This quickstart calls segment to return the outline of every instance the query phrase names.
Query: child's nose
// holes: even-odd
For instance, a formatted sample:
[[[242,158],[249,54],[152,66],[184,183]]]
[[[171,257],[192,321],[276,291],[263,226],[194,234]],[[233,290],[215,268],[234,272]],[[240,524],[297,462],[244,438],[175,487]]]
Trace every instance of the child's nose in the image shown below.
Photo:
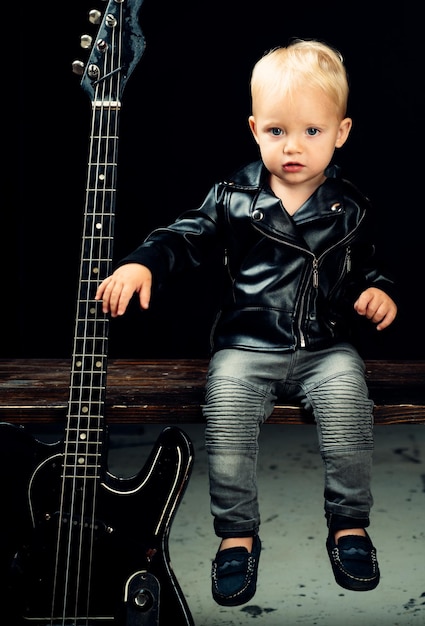
[[[284,149],[284,153],[288,153],[299,152],[300,150],[300,143],[298,139],[295,135],[287,135],[286,138],[283,149]]]

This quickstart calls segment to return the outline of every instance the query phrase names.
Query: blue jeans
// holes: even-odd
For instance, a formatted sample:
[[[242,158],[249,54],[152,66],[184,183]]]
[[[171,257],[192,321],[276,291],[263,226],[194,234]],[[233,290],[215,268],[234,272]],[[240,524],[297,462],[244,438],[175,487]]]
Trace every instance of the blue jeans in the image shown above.
[[[297,402],[313,413],[316,421],[320,451],[324,465],[324,507],[329,526],[333,516],[337,519],[353,518],[348,527],[367,526],[373,501],[370,489],[373,447],[373,403],[369,398],[364,375],[364,361],[349,343],[343,343],[324,350],[313,352],[302,350],[292,353],[274,353],[232,349],[219,350],[211,359],[206,382],[206,403],[203,410],[206,421],[205,440],[208,455],[211,507],[216,535],[220,537],[250,536],[256,534],[260,525],[256,473],[260,427],[271,414],[277,399]]]

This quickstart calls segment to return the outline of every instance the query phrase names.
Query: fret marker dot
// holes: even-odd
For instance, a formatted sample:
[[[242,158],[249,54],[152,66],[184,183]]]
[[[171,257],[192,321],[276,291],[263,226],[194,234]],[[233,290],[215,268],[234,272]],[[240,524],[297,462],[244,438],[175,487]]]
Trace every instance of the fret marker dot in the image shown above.
[[[78,464],[81,465],[85,464],[84,463],[84,458],[80,457],[78,460]]]

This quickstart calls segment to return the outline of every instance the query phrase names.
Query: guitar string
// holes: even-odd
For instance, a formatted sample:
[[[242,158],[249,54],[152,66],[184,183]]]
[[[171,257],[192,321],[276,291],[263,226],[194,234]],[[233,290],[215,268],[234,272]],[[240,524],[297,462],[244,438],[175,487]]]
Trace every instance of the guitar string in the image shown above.
[[[103,249],[102,243],[106,241],[107,260],[104,264],[103,254],[99,254],[98,264],[89,278],[89,285],[96,288],[102,276],[102,269],[109,273],[112,254],[114,215],[112,210],[114,205],[114,196],[116,187],[115,180],[117,165],[117,148],[118,136],[117,127],[119,114],[114,104],[110,101],[105,114],[103,103],[107,101],[107,93],[116,95],[114,102],[118,103],[119,96],[120,72],[115,73],[116,69],[121,67],[121,36],[116,37],[116,32],[114,28],[112,47],[117,47],[117,54],[113,55],[112,60],[118,59],[116,68],[112,63],[110,67],[105,68],[105,73],[112,75],[107,81],[114,84],[114,88],[107,90],[106,83],[103,83],[102,106],[102,121],[106,120],[106,134],[103,128],[100,129],[100,136],[106,136],[105,152],[103,156],[99,147],[98,170],[96,174],[96,185],[101,181],[101,214],[103,218],[99,223],[94,219],[92,225],[92,235],[91,242],[97,241],[102,245],[98,248],[101,253]],[[95,505],[99,484],[100,476],[97,476],[93,483],[93,501],[91,505],[92,514],[90,556],[93,557],[94,538],[96,523],[95,515],[96,509]],[[101,357],[100,364],[102,371],[106,376],[107,350],[108,336],[104,331],[101,335]],[[102,398],[96,398],[103,401],[97,404],[98,409],[103,408],[104,378],[101,386],[95,384],[91,381],[90,389],[95,388],[98,394],[102,394]],[[99,304],[89,297],[95,312],[95,316],[101,315],[101,324],[107,324],[106,316],[99,310]],[[102,443],[97,437],[94,458],[99,461],[102,459]],[[91,559],[89,571],[88,589],[91,588],[92,581],[93,563]],[[87,598],[87,614],[89,614],[89,601],[92,594],[88,593]],[[98,423],[96,433],[103,435],[104,429],[100,428]],[[99,227],[100,239],[96,238],[95,231]],[[108,232],[105,232],[105,221],[108,226]],[[91,369],[93,378],[96,367]],[[103,422],[102,414],[97,418]],[[104,156],[104,163],[100,160]],[[101,468],[98,462],[96,467]],[[121,19],[118,24],[123,24]],[[91,258],[95,258],[92,253]],[[94,350],[98,347],[94,345]]]
[[[77,309],[76,331],[74,339],[73,380],[77,375],[75,359],[80,352],[82,371],[79,375],[80,385],[78,400],[72,396],[71,406],[78,405],[76,426],[68,432],[65,443],[63,476],[54,583],[52,599],[52,618],[55,613],[62,531],[66,515],[68,515],[67,534],[64,539],[66,546],[66,563],[63,593],[63,620],[67,617],[69,598],[74,600],[74,617],[78,619],[84,553],[86,529],[86,509],[90,510],[88,565],[86,607],[87,619],[90,613],[93,555],[96,527],[96,504],[102,445],[100,439],[102,416],[98,414],[103,404],[104,382],[97,376],[98,368],[105,372],[107,338],[103,332],[101,344],[96,336],[89,342],[88,318],[94,317],[90,328],[97,328],[99,323],[98,316],[102,315],[100,324],[104,325],[108,323],[91,293],[93,286],[97,287],[103,266],[111,263],[114,219],[113,211],[117,160],[118,124],[119,113],[110,99],[115,90],[109,89],[110,98],[106,110],[106,133],[102,125],[105,118],[105,105],[107,93],[107,84],[114,84],[116,91],[115,104],[119,106],[121,72],[114,73],[114,55],[104,54],[104,76],[112,72],[108,81],[102,81],[96,85],[92,111],[91,131],[85,214],[85,224],[91,225],[89,265],[85,257],[88,232],[83,235],[79,289],[82,297],[84,288],[85,300],[81,297]],[[111,29],[112,35],[111,50],[117,45],[118,59],[117,68],[121,67],[122,49],[122,7],[116,28]],[[71,582],[73,551],[73,536],[79,527],[75,588],[73,597]],[[65,511],[65,486],[68,481],[71,468],[71,496],[69,513]],[[97,422],[94,430],[89,423],[94,420],[90,409],[95,403],[97,407]],[[78,335],[81,324],[80,313],[82,304],[85,310],[83,336]],[[77,482],[82,488],[82,497],[79,510],[77,504]],[[90,363],[89,377],[83,380],[86,363]],[[81,420],[82,409],[86,402],[90,410]],[[73,449],[69,437],[71,431],[74,435],[75,441]],[[90,206],[89,192],[92,196],[92,213],[89,221]],[[106,264],[102,258],[102,252],[107,248]],[[108,225],[108,233],[102,232],[106,221]],[[102,139],[106,141],[102,159]],[[81,444],[85,449],[85,455],[80,454]],[[74,458],[73,464],[67,464],[68,458]],[[94,453],[92,438],[95,432]],[[92,352],[86,352],[88,343]],[[97,218],[98,208],[102,219]],[[84,458],[86,462],[82,464],[78,461]],[[105,202],[108,193],[110,202]],[[84,397],[87,390],[90,398]],[[93,391],[96,395],[95,401],[92,396]],[[87,485],[94,489],[88,491]],[[115,38],[118,29],[117,44]],[[112,67],[106,67],[109,61]],[[93,254],[97,248],[97,257]],[[102,352],[98,356],[99,346]],[[70,413],[68,421],[73,419]]]
[[[99,139],[95,173],[91,178],[94,183],[96,197],[91,225],[92,230],[90,240],[91,250],[90,259],[96,259],[93,249],[95,243],[102,244],[106,235],[104,231],[105,222],[110,225],[106,240],[108,243],[107,248],[111,248],[111,232],[113,217],[110,212],[112,206],[110,197],[107,203],[107,198],[113,188],[111,176],[115,171],[116,165],[115,159],[111,160],[111,117],[117,121],[117,116],[113,109],[113,104],[109,101],[106,111],[104,103],[114,94],[114,89],[108,89],[105,80],[101,85],[102,93],[100,98],[96,96],[97,101],[101,102],[100,113],[98,106],[96,114],[99,123],[98,132]],[[101,416],[97,415],[97,420],[90,414],[90,422],[95,421],[95,428],[88,431],[95,435],[94,452],[92,439],[87,444],[87,462],[95,476],[91,476],[86,465],[84,477],[84,494],[87,499],[93,498],[91,502],[84,501],[83,506],[84,518],[87,509],[92,514],[89,526],[88,551],[89,558],[87,579],[86,612],[90,615],[90,604],[93,567],[93,552],[97,522],[96,517],[96,502],[99,483],[99,461],[101,457],[101,444],[99,436],[103,431],[100,427],[99,420]],[[95,393],[95,399],[91,396],[90,407],[96,407],[98,412],[102,405],[102,400],[104,380],[100,386],[96,374],[98,365],[105,372],[107,336],[103,332],[100,344],[96,335],[95,341],[91,343],[92,353],[88,355],[88,360],[91,365],[88,386],[90,395]],[[87,291],[87,305],[91,307],[92,297],[90,292],[93,285],[97,287],[101,269],[102,256],[100,247],[98,251],[97,266],[92,266],[88,276]],[[84,534],[80,532],[80,551],[77,590],[80,590],[80,582],[82,558],[84,551]],[[106,66],[106,61],[111,58],[108,54],[105,58],[104,76],[111,74],[116,68]],[[112,74],[108,82],[114,83],[119,76]],[[116,146],[116,131],[112,138],[112,146]],[[114,29],[113,33],[112,50],[116,46]],[[78,596],[75,600],[75,611],[78,612]],[[102,313],[101,324],[105,323],[105,317]],[[99,307],[94,307],[96,319]],[[99,221],[97,217],[98,211],[102,217]],[[93,489],[87,490],[87,482]],[[106,121],[106,129],[101,125]],[[108,251],[108,260],[112,257]],[[83,335],[87,336],[87,327]]]

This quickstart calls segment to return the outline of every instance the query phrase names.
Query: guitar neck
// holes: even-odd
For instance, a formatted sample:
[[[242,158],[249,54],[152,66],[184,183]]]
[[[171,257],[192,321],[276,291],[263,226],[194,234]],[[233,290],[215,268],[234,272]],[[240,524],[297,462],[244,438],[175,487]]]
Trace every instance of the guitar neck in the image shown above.
[[[92,104],[92,114],[86,194],[81,251],[80,268],[65,445],[65,475],[99,476],[102,460],[102,445],[104,437],[104,408],[106,381],[108,334],[108,317],[102,313],[100,303],[93,299],[99,283],[111,272],[114,231],[119,123],[122,93],[126,84],[144,50],[145,42],[138,20],[138,13],[143,0],[109,0],[104,17],[94,40],[89,60],[82,75],[81,86],[89,96]],[[91,14],[96,24],[101,19],[95,10]],[[82,63],[74,62],[74,69],[79,73]]]
[[[86,197],[81,248],[79,283],[70,386],[67,441],[72,444],[69,462],[73,467],[80,465],[91,467],[101,463],[100,453],[94,457],[91,451],[95,446],[98,451],[103,439],[103,426],[107,364],[109,317],[102,313],[100,305],[94,298],[99,282],[109,274],[112,266],[115,214],[118,138],[119,114],[119,104],[115,102],[92,103],[92,129],[90,142]],[[82,460],[87,455],[91,456],[87,463]],[[71,457],[78,453],[78,463]]]

